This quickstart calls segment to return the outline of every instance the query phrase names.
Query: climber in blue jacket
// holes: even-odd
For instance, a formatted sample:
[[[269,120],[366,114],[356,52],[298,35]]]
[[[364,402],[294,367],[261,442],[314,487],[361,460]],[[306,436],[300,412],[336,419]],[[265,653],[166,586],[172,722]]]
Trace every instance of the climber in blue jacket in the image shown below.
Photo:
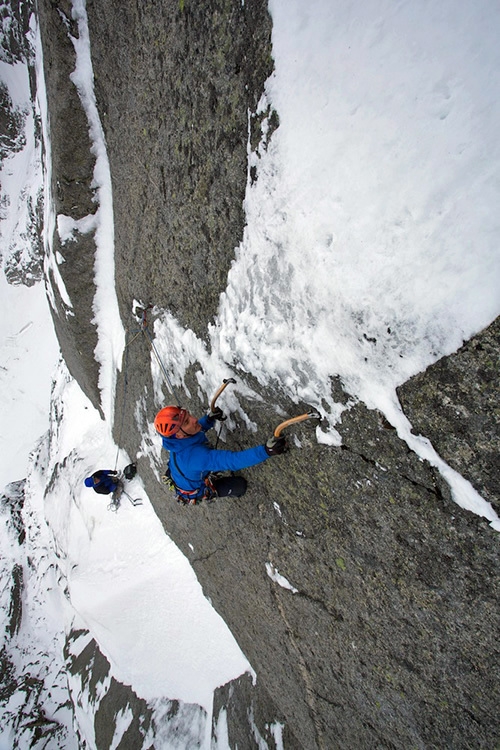
[[[113,502],[118,502],[123,491],[123,484],[119,474],[116,470],[106,469],[102,469],[95,472],[84,480],[85,486],[93,488],[96,493],[105,495],[112,494]]]
[[[217,476],[218,472],[233,472],[261,463],[271,456],[283,453],[286,448],[286,437],[270,438],[266,444],[240,451],[221,450],[211,447],[205,433],[215,425],[216,420],[225,419],[222,410],[218,407],[198,420],[186,410],[176,406],[167,406],[160,410],[154,420],[155,429],[162,437],[163,448],[170,452],[169,466],[165,478],[174,485],[179,501],[185,504],[195,504],[205,498],[235,496],[239,497],[245,493],[247,486],[246,480],[239,476]]]

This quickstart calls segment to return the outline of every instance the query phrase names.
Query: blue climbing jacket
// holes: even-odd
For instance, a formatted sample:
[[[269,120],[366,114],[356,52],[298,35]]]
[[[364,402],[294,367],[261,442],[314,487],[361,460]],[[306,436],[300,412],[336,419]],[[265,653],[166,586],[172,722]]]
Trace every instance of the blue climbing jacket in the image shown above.
[[[92,485],[95,492],[99,494],[109,494],[115,491],[118,486],[119,479],[115,470],[102,469],[95,472],[91,477],[99,481]]]
[[[267,459],[268,455],[263,445],[240,451],[221,450],[211,447],[205,433],[214,426],[215,420],[205,416],[198,420],[203,430],[194,435],[182,439],[162,437],[163,448],[170,452],[169,466],[171,477],[176,487],[190,493],[198,489],[200,497],[206,489],[205,479],[209,474],[224,471],[237,471],[261,463]]]

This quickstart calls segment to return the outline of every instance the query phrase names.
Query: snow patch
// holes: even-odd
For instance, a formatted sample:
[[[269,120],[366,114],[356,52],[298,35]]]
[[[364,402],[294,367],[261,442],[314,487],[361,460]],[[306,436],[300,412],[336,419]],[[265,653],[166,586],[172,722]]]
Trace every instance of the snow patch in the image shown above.
[[[281,575],[275,566],[268,562],[267,561],[265,565],[267,574],[273,581],[283,588],[288,590],[295,594],[298,593],[298,589],[293,586],[283,575]]]
[[[93,305],[98,336],[98,341],[95,352],[96,358],[100,365],[99,385],[103,411],[110,424],[113,420],[116,379],[117,370],[121,369],[121,362],[125,344],[125,333],[121,321],[115,289],[114,245],[114,231],[111,175],[104,134],[100,120],[95,97],[87,14],[84,0],[72,0],[72,14],[78,25],[78,38],[70,37],[76,52],[76,67],[70,77],[76,87],[88,120],[92,151],[96,158],[93,183],[95,190],[95,199],[98,206],[95,216],[88,221],[95,221],[95,240],[96,244],[95,265],[95,280],[96,290]]]

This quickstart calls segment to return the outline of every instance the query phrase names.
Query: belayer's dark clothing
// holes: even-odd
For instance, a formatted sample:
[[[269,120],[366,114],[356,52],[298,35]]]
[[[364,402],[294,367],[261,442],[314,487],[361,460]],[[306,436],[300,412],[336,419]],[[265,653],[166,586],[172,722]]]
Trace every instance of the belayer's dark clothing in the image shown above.
[[[94,491],[99,494],[111,494],[120,486],[119,477],[116,471],[104,469],[105,470],[98,470],[92,474],[92,478],[95,480],[93,486]]]
[[[169,466],[171,478],[179,492],[191,498],[200,498],[205,494],[206,488],[205,480],[209,474],[226,471],[237,471],[261,463],[269,457],[263,445],[240,451],[218,450],[210,446],[205,433],[214,426],[215,420],[205,415],[199,421],[203,431],[182,439],[162,437],[163,447],[170,452]],[[241,477],[214,479],[214,489],[219,496],[226,496],[230,495],[239,496],[243,494],[246,488],[246,481]],[[235,484],[233,480],[232,486],[221,484],[224,479],[240,480]],[[221,481],[220,494],[216,486]]]

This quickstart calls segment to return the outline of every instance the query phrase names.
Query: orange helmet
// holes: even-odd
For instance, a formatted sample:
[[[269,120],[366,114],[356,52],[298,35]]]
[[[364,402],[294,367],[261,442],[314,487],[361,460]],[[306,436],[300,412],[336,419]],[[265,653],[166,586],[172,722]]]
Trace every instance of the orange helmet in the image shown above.
[[[171,437],[175,435],[184,422],[187,414],[186,410],[176,406],[168,406],[161,409],[157,414],[154,420],[154,426],[156,431],[161,435],[165,437]]]

